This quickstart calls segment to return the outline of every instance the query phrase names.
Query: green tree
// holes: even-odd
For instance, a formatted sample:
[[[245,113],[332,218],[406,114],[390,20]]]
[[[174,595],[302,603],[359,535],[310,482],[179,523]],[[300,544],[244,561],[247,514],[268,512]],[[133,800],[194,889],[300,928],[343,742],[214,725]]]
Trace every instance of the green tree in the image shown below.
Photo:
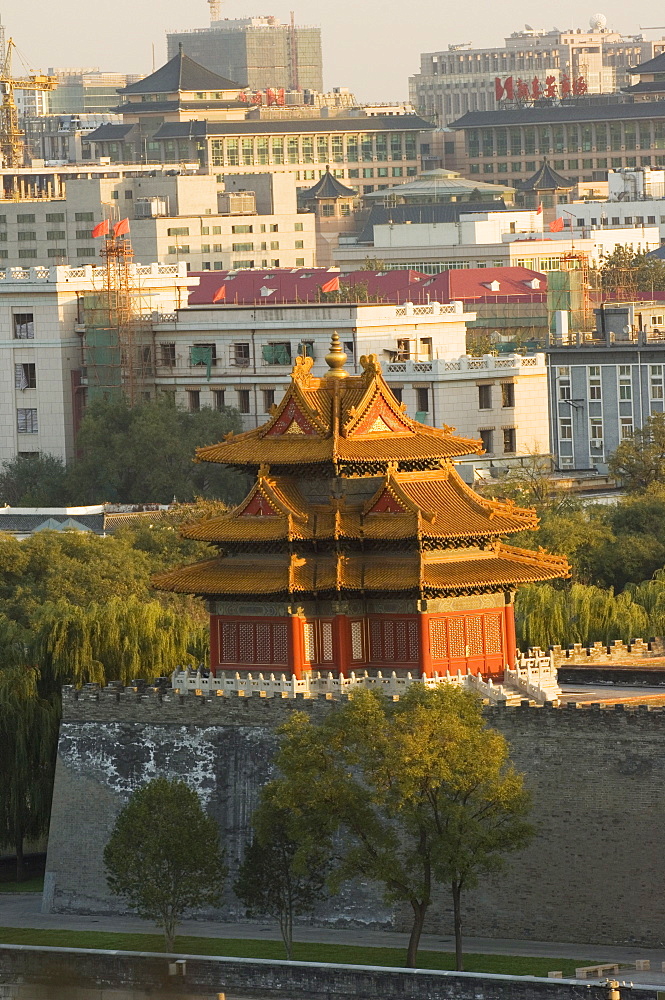
[[[217,442],[229,433],[240,430],[240,418],[236,410],[226,409],[219,412],[206,407],[195,413],[176,408],[167,401],[151,401],[132,408],[126,400],[100,401],[90,404],[82,422],[77,442],[81,455],[70,473],[73,486],[80,503],[115,501],[124,503],[169,502],[175,497],[179,500],[192,500],[197,496],[234,500],[240,499],[246,487],[245,477],[224,467],[208,463],[194,464],[195,448]]]
[[[633,297],[637,292],[652,295],[657,291],[665,291],[665,262],[656,258],[651,258],[646,251],[635,251],[632,246],[616,245],[612,253],[604,256],[594,276],[596,284],[607,297],[626,296]]]
[[[252,819],[254,834],[247,848],[234,885],[234,893],[247,907],[249,916],[269,917],[278,920],[287,959],[291,960],[292,954],[294,917],[311,911],[318,900],[324,895],[326,878],[331,862],[330,850],[326,844],[310,845],[306,859],[298,852],[297,824],[292,813],[274,801],[265,793]]]
[[[483,874],[500,868],[507,853],[526,845],[533,832],[525,818],[530,804],[520,776],[510,765],[506,740],[485,725],[479,699],[448,684],[433,690],[415,684],[398,703],[389,702],[377,692],[361,691],[318,724],[299,712],[281,729],[282,743],[277,762],[282,776],[269,786],[269,796],[294,813],[300,852],[305,859],[312,844],[323,845],[341,836],[342,852],[329,881],[333,890],[347,879],[367,879],[383,885],[386,902],[409,904],[413,918],[406,965],[414,968],[421,935],[435,884],[449,885],[452,894],[458,969],[462,969],[461,898],[463,891],[474,886]]]
[[[26,636],[17,625],[0,615],[0,630],[3,662],[0,666],[0,811],[0,844],[11,846],[16,854],[16,881],[25,879],[24,846],[26,838],[36,839],[48,831],[59,718],[58,698],[55,694],[44,696],[40,690],[40,671],[26,663]]]
[[[135,792],[119,815],[104,853],[108,885],[113,893],[124,898],[140,916],[154,921],[164,931],[166,951],[173,951],[177,926],[188,911],[218,904],[227,872],[216,822],[204,812],[197,794],[182,781],[161,777],[150,782]]]
[[[13,506],[32,507],[67,506],[73,500],[66,467],[59,457],[53,455],[35,453],[35,456],[19,456],[3,463],[0,473],[0,502]]]
[[[665,483],[665,413],[655,413],[647,419],[641,428],[636,428],[632,436],[621,442],[609,460],[610,474],[621,480],[626,489],[632,492],[643,490],[655,483]]]

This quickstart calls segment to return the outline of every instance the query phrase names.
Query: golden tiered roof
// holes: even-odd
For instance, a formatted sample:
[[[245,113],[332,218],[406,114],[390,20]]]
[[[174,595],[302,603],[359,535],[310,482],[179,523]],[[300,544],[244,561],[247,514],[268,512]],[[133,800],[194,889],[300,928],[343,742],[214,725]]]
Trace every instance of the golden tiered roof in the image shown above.
[[[239,434],[229,434],[224,441],[197,450],[197,460],[243,467],[268,465],[284,468],[331,464],[339,471],[351,474],[370,474],[383,471],[389,463],[398,462],[402,469],[424,469],[436,467],[441,459],[483,451],[481,441],[455,436],[451,427],[435,428],[419,423],[406,415],[404,406],[397,401],[384,380],[375,354],[361,357],[362,374],[350,377],[343,368],[346,357],[335,333],[327,360],[331,369],[324,378],[311,375],[312,358],[297,358],[288,389],[267,423],[256,429]]]
[[[284,541],[377,540],[419,539],[435,541],[439,543],[486,539],[537,527],[537,517],[533,511],[479,497],[462,479],[450,463],[445,462],[438,470],[422,472],[400,472],[391,466],[372,497],[364,503],[353,503],[348,498],[332,499],[326,504],[308,504],[291,477],[271,477],[268,468],[261,468],[257,481],[247,498],[234,510],[214,518],[186,526],[181,533],[187,538],[228,546]]]
[[[359,596],[374,593],[405,593],[420,597],[457,595],[511,589],[520,584],[567,576],[569,568],[565,558],[543,552],[518,549],[496,542],[488,549],[473,548],[432,552],[415,551],[393,555],[364,553],[348,554],[334,552],[297,555],[289,553],[245,554],[222,556],[160,575],[153,580],[158,589],[181,593],[193,593],[210,597],[255,597],[261,595],[285,598],[296,597]]]
[[[520,584],[569,576],[566,558],[504,545],[499,537],[538,526],[535,512],[478,496],[460,477],[450,460],[452,456],[483,451],[480,442],[454,436],[451,428],[435,429],[410,420],[385,383],[375,356],[362,359],[363,374],[356,377],[343,372],[345,357],[335,333],[327,360],[330,370],[323,379],[311,376],[312,359],[297,359],[290,386],[266,425],[198,451],[198,460],[258,467],[258,478],[246,499],[229,513],[184,527],[183,536],[219,546],[217,557],[154,577],[157,589],[211,597],[251,598],[336,597],[399,593],[421,598],[511,590]],[[314,502],[306,494],[311,481],[328,483],[335,488]],[[327,463],[338,480],[315,475],[320,463]],[[379,479],[363,491],[356,488],[359,478]]]

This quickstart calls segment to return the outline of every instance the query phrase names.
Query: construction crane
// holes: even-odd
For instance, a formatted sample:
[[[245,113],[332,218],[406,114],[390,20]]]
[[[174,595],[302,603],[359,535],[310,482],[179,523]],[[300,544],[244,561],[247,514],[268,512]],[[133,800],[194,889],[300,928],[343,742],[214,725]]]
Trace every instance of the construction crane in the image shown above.
[[[16,168],[24,165],[24,153],[25,147],[24,134],[19,127],[18,114],[14,93],[16,89],[20,90],[42,92],[52,91],[57,85],[57,77],[32,73],[22,78],[15,78],[12,71],[13,53],[16,47],[12,38],[8,38],[0,73],[0,91],[2,95],[2,103],[0,107],[0,155],[3,167]]]
[[[221,12],[222,0],[207,0],[209,6],[210,12],[210,17],[211,23],[220,20]]]

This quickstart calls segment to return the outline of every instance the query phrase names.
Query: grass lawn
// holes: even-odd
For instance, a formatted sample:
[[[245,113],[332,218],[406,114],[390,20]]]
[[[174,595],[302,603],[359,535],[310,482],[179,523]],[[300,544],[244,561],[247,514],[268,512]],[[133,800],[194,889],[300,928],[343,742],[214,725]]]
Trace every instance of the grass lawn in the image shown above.
[[[47,930],[16,928],[0,928],[0,943],[135,951],[163,951],[163,936],[155,934],[112,933],[93,931]],[[299,961],[403,967],[406,949],[381,947],[366,947],[334,944],[294,943],[294,959]],[[574,975],[575,967],[593,964],[593,960],[583,959],[574,960],[494,955],[467,954],[465,958],[465,971],[476,972],[545,976],[551,970],[561,970],[565,976]],[[176,943],[176,951],[190,954],[250,958],[284,959],[284,950],[281,942],[181,936]],[[424,969],[447,970],[454,968],[454,955],[450,953],[421,950],[419,954],[419,967]]]
[[[41,893],[43,890],[43,877],[39,876],[20,882],[0,881],[0,893],[9,893],[28,892]]]

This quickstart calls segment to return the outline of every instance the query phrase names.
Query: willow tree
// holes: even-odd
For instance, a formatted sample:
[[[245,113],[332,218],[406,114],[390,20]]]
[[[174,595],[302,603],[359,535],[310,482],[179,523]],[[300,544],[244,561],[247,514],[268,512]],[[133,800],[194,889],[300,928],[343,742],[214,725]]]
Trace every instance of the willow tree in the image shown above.
[[[27,838],[36,839],[47,832],[49,819],[59,719],[59,703],[56,694],[43,694],[41,690],[41,671],[30,663],[30,634],[4,616],[0,616],[0,842],[13,846],[16,857],[16,881],[25,878],[24,845]]]
[[[516,599],[516,623],[518,638],[521,646],[547,648],[553,644],[570,645],[577,643],[588,645],[598,641],[608,644],[617,639],[626,640],[650,634],[649,613],[636,598],[640,588],[628,589],[615,596],[614,590],[576,584],[560,589],[547,584],[540,585],[532,584],[521,588]]]
[[[179,665],[196,663],[195,655],[203,653],[203,628],[199,623],[155,601],[145,602],[133,597],[112,599],[104,604],[93,604],[83,607],[61,602],[45,606],[35,624],[38,635],[37,644],[52,677],[60,683],[82,684],[90,681],[102,684],[115,678],[126,684],[133,678],[149,678],[159,675],[168,675]]]

